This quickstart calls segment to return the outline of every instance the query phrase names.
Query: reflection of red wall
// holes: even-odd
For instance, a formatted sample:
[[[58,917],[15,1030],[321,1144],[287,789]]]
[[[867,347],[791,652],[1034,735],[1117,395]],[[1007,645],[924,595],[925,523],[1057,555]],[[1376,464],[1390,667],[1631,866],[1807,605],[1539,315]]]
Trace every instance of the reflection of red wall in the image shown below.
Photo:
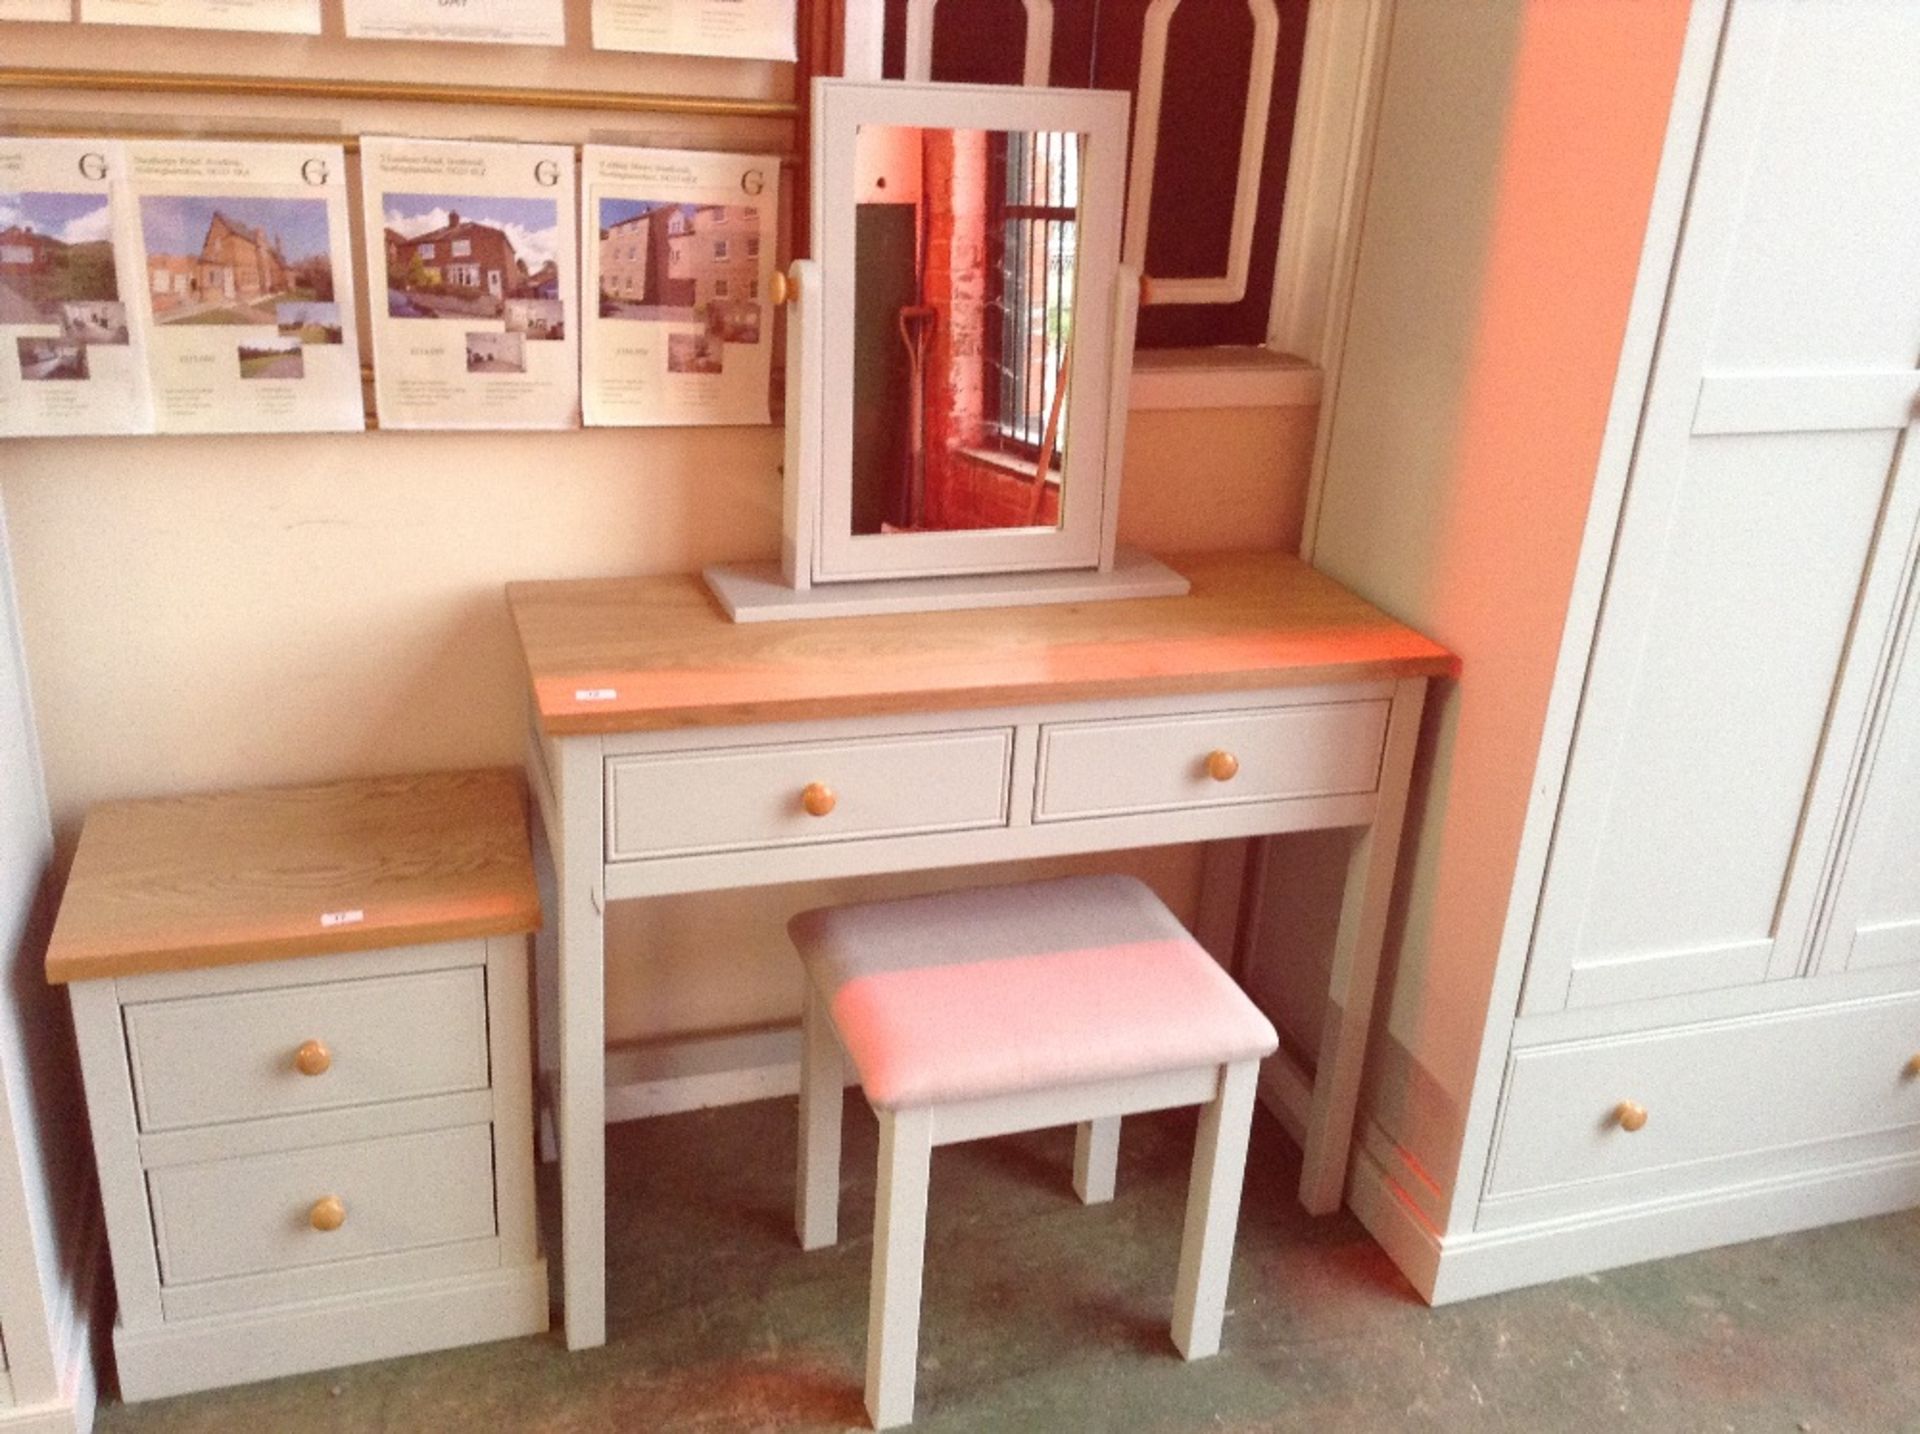
[[[1058,486],[1049,483],[1042,498],[1039,512],[1030,516],[1033,491],[1031,479],[972,458],[956,455],[947,475],[947,499],[953,519],[947,526],[988,528],[1055,525],[1058,520]]]
[[[982,131],[929,130],[924,133],[923,174],[925,245],[923,294],[927,304],[939,311],[935,332],[926,345],[925,398],[927,472],[925,522],[936,529],[999,525],[978,509],[969,465],[957,450],[982,446],[985,435],[984,388],[985,375],[987,134]]]

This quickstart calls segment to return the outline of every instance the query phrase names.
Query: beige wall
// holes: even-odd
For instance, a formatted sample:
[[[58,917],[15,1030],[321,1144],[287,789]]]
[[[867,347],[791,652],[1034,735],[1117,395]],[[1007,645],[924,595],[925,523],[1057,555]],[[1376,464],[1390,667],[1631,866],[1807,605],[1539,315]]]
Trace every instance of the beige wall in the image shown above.
[[[1436,1211],[1457,1170],[1468,1103],[1492,1096],[1473,1089],[1502,939],[1526,942],[1525,922],[1507,932],[1514,871],[1570,587],[1612,392],[1688,10],[1686,0],[1488,0],[1404,0],[1397,8],[1313,554],[1315,564],[1459,653],[1463,678],[1441,687],[1422,734],[1408,849],[1389,927],[1390,1003],[1370,1057],[1369,1117],[1434,1184]],[[1463,1191],[1454,1208],[1471,1211],[1474,1191]]]
[[[0,451],[0,468],[51,800],[66,849],[88,804],[114,797],[519,760],[521,678],[501,589],[509,579],[690,571],[714,561],[776,555],[779,523],[779,432],[769,428],[514,434],[404,434],[13,442]],[[1297,546],[1314,410],[1136,413],[1130,428],[1122,538],[1159,551]],[[616,1037],[755,1023],[791,1014],[795,991],[783,917],[824,890],[786,888],[734,898],[671,899],[616,907],[610,926],[610,1026]],[[96,66],[550,84],[646,90],[709,89],[777,97],[790,82],[784,67],[519,50],[88,30],[86,62]],[[212,114],[234,129],[288,128],[297,122],[352,131],[790,148],[787,125],[430,107],[126,99],[108,102],[131,130]],[[74,27],[10,25],[8,64],[73,65]],[[1125,858],[1190,913],[1198,866],[1192,850]],[[97,97],[9,100],[0,119],[30,120],[53,107],[98,113]],[[862,893],[952,879],[935,876],[857,885]],[[584,33],[584,8],[570,0],[571,32]]]

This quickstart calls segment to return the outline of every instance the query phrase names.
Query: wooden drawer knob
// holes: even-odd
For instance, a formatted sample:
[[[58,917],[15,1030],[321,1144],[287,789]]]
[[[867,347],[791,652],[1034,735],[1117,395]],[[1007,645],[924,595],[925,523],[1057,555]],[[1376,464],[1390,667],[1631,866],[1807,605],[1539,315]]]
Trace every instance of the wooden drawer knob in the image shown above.
[[[323,1075],[331,1068],[331,1053],[325,1043],[314,1038],[302,1044],[295,1054],[294,1063],[300,1074],[311,1077]]]
[[[803,790],[801,797],[803,807],[810,816],[823,817],[831,813],[837,804],[837,798],[832,788],[822,783],[814,782],[808,784]]]
[[[328,1195],[315,1202],[309,1213],[310,1224],[315,1231],[331,1232],[339,1229],[345,1223],[347,1212],[344,1202],[338,1196]]]
[[[1230,752],[1222,750],[1213,750],[1207,757],[1205,763],[1207,774],[1216,782],[1226,782],[1231,780],[1237,775],[1240,765],[1237,758]]]
[[[1639,1131],[1646,1125],[1649,1113],[1645,1106],[1634,1100],[1622,1100],[1615,1109],[1614,1114],[1615,1119],[1620,1128],[1630,1133]]]

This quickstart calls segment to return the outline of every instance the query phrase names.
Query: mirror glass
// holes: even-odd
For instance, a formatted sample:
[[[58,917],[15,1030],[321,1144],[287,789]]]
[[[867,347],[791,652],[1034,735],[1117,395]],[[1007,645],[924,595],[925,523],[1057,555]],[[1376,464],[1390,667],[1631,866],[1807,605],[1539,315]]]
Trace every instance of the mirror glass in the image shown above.
[[[990,529],[1056,529],[1062,519],[1083,155],[1080,134],[863,125],[857,130],[851,524],[854,535]]]

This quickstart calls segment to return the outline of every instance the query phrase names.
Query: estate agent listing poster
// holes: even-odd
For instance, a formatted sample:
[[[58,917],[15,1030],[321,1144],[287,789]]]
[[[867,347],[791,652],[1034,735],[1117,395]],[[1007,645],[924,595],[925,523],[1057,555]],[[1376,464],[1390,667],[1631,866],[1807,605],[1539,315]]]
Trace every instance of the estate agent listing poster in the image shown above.
[[[141,433],[153,429],[140,313],[129,313],[128,301],[140,291],[139,267],[128,246],[115,241],[115,211],[126,202],[116,178],[122,169],[121,146],[107,142],[64,140],[0,140],[0,436]]]
[[[321,0],[80,0],[80,19],[83,23],[308,34],[321,33]]]
[[[767,299],[776,246],[779,164],[775,157],[587,146],[583,162],[583,232],[587,246],[584,402],[587,424],[608,426],[758,424],[769,423],[773,313]]]
[[[55,22],[69,22],[73,19],[72,0],[0,0],[0,20]]]
[[[592,0],[592,31],[594,48],[782,61],[797,59],[796,0]]]
[[[345,34],[350,38],[364,38],[558,46],[565,43],[563,0],[344,0]]]
[[[125,217],[125,240],[139,251],[157,429],[165,434],[360,430],[364,417],[342,150],[339,145],[139,141],[126,144],[128,182],[134,201]]]
[[[361,152],[370,285],[384,285],[384,300],[372,304],[379,423],[393,428],[570,428],[579,424],[578,341],[572,311],[576,304],[574,152],[570,146],[364,138]]]

